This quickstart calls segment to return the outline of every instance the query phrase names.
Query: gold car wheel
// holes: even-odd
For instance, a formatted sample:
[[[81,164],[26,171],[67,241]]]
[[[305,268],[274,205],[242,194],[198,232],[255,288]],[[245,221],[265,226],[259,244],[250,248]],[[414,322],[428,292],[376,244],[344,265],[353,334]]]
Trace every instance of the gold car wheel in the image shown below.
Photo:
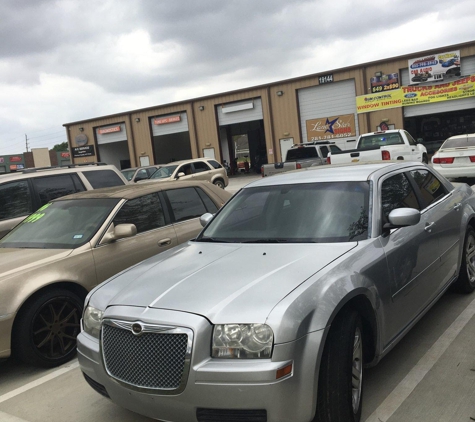
[[[53,367],[64,363],[71,359],[76,353],[76,338],[80,331],[80,320],[84,301],[74,293],[64,289],[54,289],[42,293],[30,300],[20,312],[14,327],[13,340],[14,355],[24,362],[46,367]]]

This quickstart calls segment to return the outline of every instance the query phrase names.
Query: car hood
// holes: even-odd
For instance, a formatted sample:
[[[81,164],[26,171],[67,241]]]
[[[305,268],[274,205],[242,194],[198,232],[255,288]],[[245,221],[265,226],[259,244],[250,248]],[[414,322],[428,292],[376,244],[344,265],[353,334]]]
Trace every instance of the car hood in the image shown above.
[[[59,259],[68,256],[72,251],[72,249],[39,249],[17,248],[0,248],[0,259],[1,277],[4,278],[22,271],[26,271],[41,265],[46,265]]]
[[[333,244],[220,244],[189,242],[186,246],[169,251],[149,259],[103,284],[91,298],[91,305],[104,309],[109,306],[120,305],[184,311],[204,316],[214,323],[237,322],[243,323],[264,322],[274,306],[300,284],[330,263],[356,246],[358,242]]]

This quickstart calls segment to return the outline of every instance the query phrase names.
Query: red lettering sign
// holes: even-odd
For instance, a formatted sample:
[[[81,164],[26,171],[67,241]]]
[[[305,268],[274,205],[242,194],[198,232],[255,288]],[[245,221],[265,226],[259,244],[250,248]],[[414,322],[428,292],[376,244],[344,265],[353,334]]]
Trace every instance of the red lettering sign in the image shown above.
[[[22,161],[22,157],[17,156],[13,156],[9,158],[9,161],[12,162],[20,162]]]
[[[181,121],[181,116],[179,115],[175,115],[177,116],[171,116],[163,118],[158,118],[154,119],[154,124],[157,125],[167,124],[170,123],[177,122]]]
[[[116,132],[120,132],[121,130],[121,126],[113,126],[115,127],[102,128],[98,129],[98,133],[101,134],[106,134]]]
[[[64,158],[68,158],[70,157],[70,153],[68,152],[61,152],[61,157]]]

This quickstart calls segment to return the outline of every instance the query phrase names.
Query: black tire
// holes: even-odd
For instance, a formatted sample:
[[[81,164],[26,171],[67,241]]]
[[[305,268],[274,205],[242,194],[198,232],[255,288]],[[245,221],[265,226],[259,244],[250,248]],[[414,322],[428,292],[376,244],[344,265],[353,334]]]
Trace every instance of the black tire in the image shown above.
[[[428,164],[429,163],[427,154],[424,153],[422,158],[422,162],[426,164]]]
[[[466,233],[464,241],[461,266],[458,278],[454,285],[456,291],[467,294],[472,293],[475,289],[475,231],[471,228],[469,228]]]
[[[44,367],[54,367],[62,364],[73,358],[76,353],[76,338],[80,331],[80,322],[83,306],[83,299],[71,291],[61,288],[57,288],[42,293],[35,297],[23,307],[16,319],[13,329],[12,347],[14,356],[21,361]]]
[[[344,309],[335,319],[332,324],[325,343],[320,369],[317,400],[317,408],[314,422],[359,422],[361,417],[363,391],[363,353],[362,320],[358,313],[351,309]]]
[[[223,180],[219,179],[217,179],[212,183],[215,185],[220,188],[224,189],[225,188],[225,184],[224,184]]]

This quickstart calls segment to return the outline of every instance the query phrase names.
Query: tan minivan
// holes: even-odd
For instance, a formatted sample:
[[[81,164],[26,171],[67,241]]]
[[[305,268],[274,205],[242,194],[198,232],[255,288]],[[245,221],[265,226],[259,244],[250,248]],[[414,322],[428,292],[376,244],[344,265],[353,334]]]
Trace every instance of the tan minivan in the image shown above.
[[[12,353],[22,361],[48,367],[59,365],[70,359],[76,353],[76,337],[80,330],[80,321],[85,297],[88,291],[111,276],[154,255],[176,246],[196,236],[202,228],[198,217],[206,213],[215,213],[233,195],[209,183],[192,181],[137,184],[82,192],[57,199],[48,203],[27,218],[0,241],[0,341],[0,359],[8,357]],[[178,248],[171,253],[181,253]]]
[[[93,163],[89,164],[71,165],[61,167],[33,168],[6,174],[0,176],[0,239],[25,218],[35,210],[56,198],[78,192],[94,189],[129,184],[125,178],[115,166],[101,163]]]
[[[228,185],[228,178],[226,170],[223,166],[214,159],[204,158],[200,158],[198,159],[192,159],[173,162],[163,165],[148,179],[140,183],[144,183],[171,180],[200,180],[210,182],[223,189]]]

